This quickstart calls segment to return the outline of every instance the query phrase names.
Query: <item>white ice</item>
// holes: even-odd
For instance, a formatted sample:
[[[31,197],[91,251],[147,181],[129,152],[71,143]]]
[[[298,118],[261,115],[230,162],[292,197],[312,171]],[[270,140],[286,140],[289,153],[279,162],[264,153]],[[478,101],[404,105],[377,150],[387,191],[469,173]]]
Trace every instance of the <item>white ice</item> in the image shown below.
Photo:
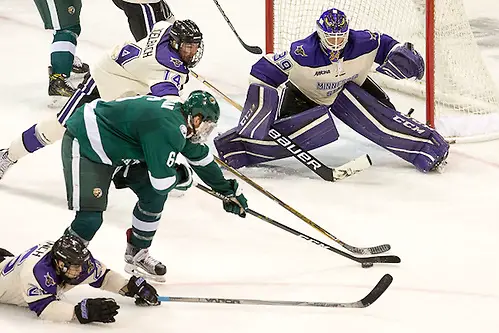
[[[338,124],[341,134],[340,141],[313,152],[328,165],[339,165],[363,153],[370,153],[374,163],[372,168],[347,180],[332,184],[320,180],[296,161],[288,159],[273,163],[272,167],[246,168],[241,171],[303,214],[341,239],[358,247],[390,243],[394,253],[403,259],[400,265],[377,265],[367,269],[252,217],[240,219],[223,211],[220,202],[193,188],[183,198],[169,198],[151,252],[168,266],[167,284],[157,286],[160,295],[319,301],[354,301],[364,296],[383,274],[390,273],[394,278],[393,284],[375,304],[365,309],[335,309],[168,303],[156,308],[137,308],[131,300],[115,296],[122,307],[114,325],[56,324],[39,320],[26,309],[0,304],[0,333],[69,331],[74,332],[310,332],[498,332],[499,276],[497,250],[499,243],[499,220],[497,206],[499,182],[499,141],[452,146],[445,174],[422,174],[409,165]],[[51,33],[44,30],[33,1],[0,1],[0,98],[0,146],[7,146],[13,138],[38,120],[57,111],[46,107],[47,69]],[[60,147],[58,143],[20,161],[0,183],[0,246],[17,253],[39,241],[57,238],[74,217],[66,208],[65,193],[60,157]],[[240,103],[245,97],[249,68],[259,57],[244,51],[211,1],[168,0],[177,17],[194,19],[205,34],[205,56],[196,71]],[[124,15],[110,1],[84,0],[81,35],[76,54],[91,64],[108,48],[124,38],[131,38]],[[112,190],[104,224],[91,244],[93,254],[113,269],[123,273],[124,233],[131,223],[131,213],[135,200],[132,192]],[[219,0],[245,42],[264,47],[264,1]],[[498,4],[491,0],[465,0],[471,19],[488,17],[490,35],[481,48],[492,75],[497,76],[499,55],[497,35],[499,24]],[[334,243],[249,186],[242,183],[251,208],[327,243]],[[85,297],[112,296],[90,287],[80,287],[67,294],[68,301],[75,303]],[[238,112],[222,100],[221,132],[232,127],[238,119]],[[403,111],[415,107],[421,115],[423,101],[392,93],[396,105]],[[192,78],[186,91],[206,88]]]

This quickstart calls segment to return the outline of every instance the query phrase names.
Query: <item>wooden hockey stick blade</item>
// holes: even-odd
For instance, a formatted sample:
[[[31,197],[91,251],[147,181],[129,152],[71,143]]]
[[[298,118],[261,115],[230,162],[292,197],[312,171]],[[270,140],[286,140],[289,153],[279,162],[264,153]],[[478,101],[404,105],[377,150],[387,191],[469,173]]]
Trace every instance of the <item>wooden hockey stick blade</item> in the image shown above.
[[[360,172],[368,168],[372,165],[372,161],[368,153],[361,156],[340,166],[333,169],[332,171],[333,177],[333,181],[336,181],[344,179]]]
[[[276,306],[295,306],[318,307],[341,308],[366,308],[375,302],[387,289],[393,281],[393,277],[389,274],[385,274],[371,291],[365,297],[358,301],[354,302],[318,302],[296,301],[274,300],[246,299],[213,298],[189,297],[181,297],[159,296],[157,300],[164,302],[175,302],[198,303],[232,304],[241,305],[253,305]]]

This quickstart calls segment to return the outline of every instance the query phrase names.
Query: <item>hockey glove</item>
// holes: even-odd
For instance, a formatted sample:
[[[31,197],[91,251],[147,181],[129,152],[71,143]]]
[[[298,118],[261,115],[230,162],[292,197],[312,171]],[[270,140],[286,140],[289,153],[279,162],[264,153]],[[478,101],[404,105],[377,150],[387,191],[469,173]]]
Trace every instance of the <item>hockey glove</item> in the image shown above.
[[[246,209],[248,208],[247,201],[240,188],[236,180],[230,179],[229,181],[232,193],[225,195],[229,200],[224,200],[223,205],[224,210],[227,212],[239,215],[241,217],[246,218]]]
[[[158,296],[157,292],[153,286],[147,283],[145,279],[141,277],[132,276],[129,281],[126,287],[126,292],[122,293],[124,296],[131,297],[135,298],[135,304],[139,306],[156,306],[162,303],[158,300]]]
[[[94,322],[110,323],[115,322],[115,317],[118,313],[119,306],[114,299],[110,298],[97,298],[93,299],[84,299],[79,303],[75,307],[74,311],[77,318],[80,323],[83,324]]]
[[[176,164],[175,167],[178,177],[178,182],[175,187],[175,189],[181,191],[185,191],[192,186],[193,180],[193,172],[191,167],[187,165],[183,164]]]
[[[114,173],[113,178],[113,183],[117,189],[127,188],[127,187],[143,178],[148,178],[148,171],[146,163],[135,160],[123,160],[123,165],[117,167]]]
[[[377,71],[396,79],[406,79],[414,77],[419,80],[423,78],[425,64],[422,57],[414,48],[413,44],[407,42],[402,46],[400,45],[395,47],[388,55],[384,63],[376,68]]]

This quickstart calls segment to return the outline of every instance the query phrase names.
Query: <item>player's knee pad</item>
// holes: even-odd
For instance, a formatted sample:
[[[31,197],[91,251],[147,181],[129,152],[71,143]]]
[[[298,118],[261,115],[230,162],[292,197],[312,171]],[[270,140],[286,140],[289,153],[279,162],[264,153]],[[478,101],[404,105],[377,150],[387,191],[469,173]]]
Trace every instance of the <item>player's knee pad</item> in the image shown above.
[[[308,150],[320,147],[337,139],[338,133],[326,106],[319,106],[293,116],[275,121],[278,101],[275,89],[262,85],[252,84],[249,89],[244,109],[239,121],[238,126],[216,137],[214,143],[220,157],[231,166],[235,168],[266,162],[291,156],[300,148]],[[299,148],[282,138],[277,131],[291,138]],[[273,140],[281,140],[287,148],[284,148]]]
[[[35,135],[43,146],[49,145],[61,139],[66,129],[60,124],[56,118],[52,116],[52,117],[48,118],[43,121],[39,122],[35,127]]]
[[[445,158],[448,152],[449,145],[437,131],[399,112],[387,107],[353,82],[348,82],[331,107],[333,114],[358,133],[414,165],[418,169],[424,172],[430,171],[433,167]]]

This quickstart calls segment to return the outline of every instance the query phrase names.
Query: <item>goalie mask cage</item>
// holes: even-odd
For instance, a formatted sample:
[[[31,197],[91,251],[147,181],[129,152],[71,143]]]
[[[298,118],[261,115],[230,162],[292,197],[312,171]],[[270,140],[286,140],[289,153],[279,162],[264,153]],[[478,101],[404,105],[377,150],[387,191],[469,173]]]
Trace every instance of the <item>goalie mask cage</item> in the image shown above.
[[[451,142],[481,141],[499,138],[499,96],[494,82],[483,61],[466,14],[462,0],[266,0],[266,52],[270,53],[287,50],[292,42],[305,37],[315,31],[316,21],[324,10],[334,7],[344,11],[349,19],[350,28],[361,30],[367,29],[390,35],[401,43],[411,41],[425,60],[426,68],[423,80],[395,80],[382,74],[373,72],[372,76],[381,86],[426,99],[426,123],[434,127]]]

